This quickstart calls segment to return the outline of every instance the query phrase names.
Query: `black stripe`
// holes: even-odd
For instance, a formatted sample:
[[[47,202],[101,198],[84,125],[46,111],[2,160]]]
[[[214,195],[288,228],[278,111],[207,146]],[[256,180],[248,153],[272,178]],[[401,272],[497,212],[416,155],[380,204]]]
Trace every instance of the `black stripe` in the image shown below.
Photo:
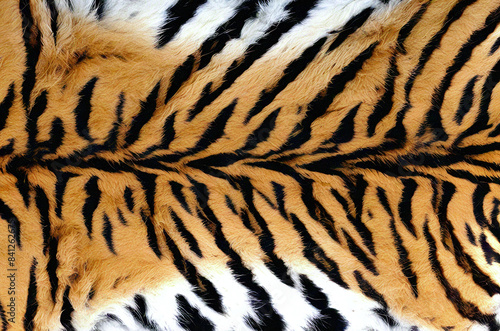
[[[192,121],[199,113],[212,102],[215,98],[212,98],[213,94],[211,90],[212,90],[212,88],[213,82],[210,82],[205,85],[196,103],[193,108],[189,111],[188,121]]]
[[[41,34],[34,22],[31,11],[30,0],[20,0],[19,5],[22,21],[22,27],[24,44],[26,49],[26,69],[23,75],[23,80],[21,93],[25,109],[29,109],[31,93],[36,83],[36,67],[39,57],[41,49]]]
[[[499,60],[491,70],[483,86],[481,97],[480,110],[480,114],[475,122],[479,122],[480,118],[483,122],[477,124],[479,125],[483,124],[481,128],[485,127],[483,121],[489,119],[488,112],[489,107],[494,89],[500,80],[500,62]],[[489,137],[497,137],[500,133],[500,125],[496,125],[498,126],[489,134]],[[484,113],[483,117],[488,116],[484,119],[479,117]],[[471,127],[475,129],[476,123]]]
[[[126,143],[124,147],[128,147],[129,146],[138,140],[141,130],[145,124],[149,122],[153,115],[156,109],[158,94],[160,86],[160,80],[151,91],[147,97],[145,101],[140,101],[140,110],[138,114],[133,118],[130,128],[126,133],[125,142]]]
[[[500,225],[498,221],[498,217],[500,213],[500,202],[497,198],[493,198],[493,207],[490,215],[491,223],[489,227],[490,230],[492,234],[496,237],[499,242],[500,240]]]
[[[199,258],[202,258],[203,256],[196,239],[189,231],[185,226],[183,222],[176,213],[172,210],[171,209],[170,214],[178,231],[183,239],[185,240],[189,247],[192,252],[196,254]]]
[[[499,37],[492,46],[489,53],[490,56],[494,54],[498,49],[500,46],[500,37]]]
[[[103,18],[103,14],[106,0],[93,0],[92,10],[96,10],[96,13],[99,20]]]
[[[49,240],[48,247],[49,259],[47,263],[46,269],[48,274],[51,287],[51,293],[52,301],[56,304],[56,295],[58,287],[59,282],[59,278],[57,276],[57,271],[59,264],[57,257],[58,247],[58,241],[55,237],[51,236]]]
[[[258,11],[260,8],[258,1],[248,0],[244,0],[236,10],[236,14],[224,24],[217,28],[216,32],[203,43],[200,49],[200,57],[198,70],[203,69],[211,60],[213,56],[221,51],[229,40],[241,37],[241,30],[248,19],[256,16]]]
[[[369,7],[352,17],[348,21],[341,30],[337,37],[332,43],[329,47],[327,53],[331,52],[342,44],[348,37],[359,29],[368,19],[371,15],[374,10],[374,7]]]
[[[165,99],[164,103],[167,104],[170,100],[177,92],[185,81],[190,77],[192,72],[194,68],[195,61],[195,57],[191,54],[184,62],[184,63],[177,68],[174,73],[171,79]]]
[[[170,144],[174,139],[176,134],[174,125],[175,123],[176,112],[173,113],[167,117],[163,126],[163,134],[161,143],[161,147],[164,149],[168,149]]]
[[[406,54],[407,52],[404,44],[409,36],[416,25],[420,22],[423,15],[426,11],[428,7],[431,2],[430,1],[423,4],[418,11],[411,18],[400,30],[397,40],[397,44],[396,49],[402,54]]]
[[[472,230],[469,224],[467,223],[466,222],[466,227],[467,237],[469,241],[472,245],[477,246],[477,244],[476,239]]]
[[[383,188],[379,187],[377,187],[377,196],[384,209],[389,215],[392,219],[394,215],[391,208],[390,207],[387,197],[386,192]]]
[[[278,211],[279,209],[281,215],[284,219],[288,219],[288,216],[285,210],[284,199],[285,201],[284,186],[273,181],[272,183],[273,189],[274,194],[278,205]]]
[[[38,144],[38,145],[42,150],[38,152],[36,157],[38,158],[48,153],[55,153],[58,148],[62,145],[65,134],[64,126],[61,118],[55,117],[51,124],[50,137],[48,140]]]
[[[197,330],[210,331],[214,330],[214,326],[211,321],[201,314],[199,310],[191,305],[184,296],[180,295],[176,295],[176,301],[178,308],[179,315],[177,316],[178,322],[180,326],[187,330],[193,331]]]
[[[401,180],[404,186],[401,199],[398,206],[398,212],[401,221],[409,232],[417,239],[415,228],[412,222],[413,217],[412,210],[412,200],[414,195],[417,188],[417,183],[412,179],[407,179],[403,178]]]
[[[113,239],[113,228],[108,216],[104,213],[103,218],[103,227],[102,234],[110,251],[114,254],[116,255],[116,252],[114,248]]]
[[[328,276],[330,280],[342,287],[347,289],[348,285],[343,279],[336,262],[328,257],[316,241],[312,238],[304,225],[295,214],[291,213],[290,216],[292,223],[295,229],[300,235],[303,246],[302,253],[303,251],[304,256],[320,270]]]
[[[172,191],[173,194],[176,199],[187,212],[191,214],[191,210],[188,205],[184,194],[182,191],[183,186],[181,184],[174,181],[170,181],[169,185],[170,184]]]
[[[62,208],[64,196],[64,194],[68,180],[73,177],[78,176],[76,175],[71,173],[65,172],[61,172],[57,171],[56,174],[57,180],[55,186],[55,193],[56,203],[55,212],[57,216],[57,217],[61,218],[62,216]]]
[[[238,214],[238,213],[234,205],[234,204],[231,199],[228,195],[225,195],[225,201],[228,208],[236,215]]]
[[[391,219],[390,224],[391,232],[394,240],[394,244],[396,248],[399,257],[398,261],[402,272],[407,279],[411,287],[412,292],[416,299],[418,297],[418,279],[412,267],[412,263],[408,257],[408,252],[404,246],[403,241],[401,237],[397,231],[394,219]]]
[[[63,295],[63,304],[61,310],[60,321],[62,325],[65,329],[67,331],[74,331],[76,330],[72,324],[72,318],[71,316],[74,310],[74,309],[69,298],[70,286],[68,285],[65,290],[64,294]]]
[[[474,92],[474,88],[477,81],[480,76],[476,75],[468,81],[467,85],[464,88],[460,102],[456,113],[454,119],[457,124],[461,125],[464,117],[470,110],[473,104],[474,98],[475,97]]]
[[[356,259],[363,264],[364,267],[373,274],[375,275],[379,275],[379,273],[372,259],[357,245],[352,237],[343,229],[342,230],[343,234],[346,240],[348,247],[349,250]]]
[[[364,278],[361,273],[357,270],[356,269],[353,273],[356,280],[360,289],[364,295],[373,300],[379,303],[383,308],[387,309],[388,306],[382,294],[381,294],[373,288],[371,284],[366,280]]]
[[[48,7],[50,13],[51,21],[51,29],[54,40],[54,44],[58,43],[57,42],[57,38],[58,26],[57,22],[58,18],[58,12],[54,2],[54,0],[46,0],[46,3]]]
[[[154,174],[141,172],[134,173],[141,184],[146,196],[146,201],[151,215],[155,215],[155,206],[156,184],[156,179],[158,176]]]
[[[128,225],[128,224],[121,210],[118,207],[117,211],[117,215],[120,222],[121,223],[124,225]]]
[[[203,134],[200,140],[196,143],[195,147],[191,148],[189,152],[194,153],[201,151],[205,149],[221,137],[223,136],[226,125],[228,120],[231,116],[237,103],[237,98],[232,103],[220,111],[216,118],[208,125],[208,127]]]
[[[500,263],[500,254],[496,251],[494,249],[488,242],[485,234],[483,232],[480,237],[480,240],[481,248],[483,251],[485,259],[489,265],[491,265],[493,261],[497,263]]]
[[[260,126],[249,135],[244,146],[241,149],[241,151],[246,151],[254,149],[261,142],[265,141],[269,138],[270,134],[275,128],[276,120],[280,112],[281,108],[278,108],[268,115],[263,121]]]
[[[393,106],[393,101],[395,82],[396,78],[400,75],[398,68],[396,60],[397,59],[396,54],[393,54],[390,60],[390,64],[386,76],[384,85],[385,91],[380,99],[375,106],[372,113],[368,117],[368,126],[367,131],[368,137],[372,137],[375,133],[375,130],[377,126],[390,112]]]
[[[143,327],[147,330],[155,331],[160,329],[158,325],[148,317],[147,307],[145,298],[141,295],[135,295],[134,298],[135,308],[127,306],[127,308],[134,318]]]
[[[235,60],[228,69],[222,80],[221,86],[211,93],[205,93],[201,95],[195,108],[197,110],[191,112],[199,113],[221,95],[223,91],[230,88],[237,78],[241,76],[255,61],[259,59],[272,47],[277,43],[280,37],[307,17],[310,9],[316,5],[317,0],[311,0],[309,1],[291,1],[284,7],[288,12],[287,18],[271,26],[266,32],[265,36],[247,49],[246,56],[242,59]]]
[[[99,178],[96,176],[92,176],[85,185],[85,191],[87,195],[84,205],[82,209],[82,213],[84,218],[85,225],[87,229],[87,236],[91,239],[92,229],[92,222],[94,213],[98,206],[100,202],[101,195],[101,191],[99,190],[98,183]]]
[[[146,214],[142,209],[140,213],[141,214],[141,218],[146,227],[147,231],[147,234],[148,244],[153,251],[160,260],[162,256],[162,254],[158,246],[158,242],[153,222],[150,216]]]
[[[0,217],[1,217],[7,222],[9,229],[8,228],[9,233],[13,233],[16,243],[20,249],[22,248],[21,241],[21,234],[20,223],[18,219],[11,209],[4,201],[0,199]]]
[[[342,119],[337,129],[328,140],[322,144],[330,143],[339,144],[346,143],[352,140],[354,136],[355,132],[354,127],[354,120],[361,105],[361,103],[351,109]]]
[[[115,151],[117,147],[118,141],[118,137],[120,126],[122,123],[122,117],[125,100],[123,91],[119,96],[119,100],[115,111],[116,115],[116,119],[111,130],[109,132],[106,141],[104,142],[104,146],[111,151]]]
[[[128,210],[133,213],[134,211],[135,202],[134,202],[132,190],[127,186],[124,191],[124,198]]]
[[[177,3],[167,11],[168,15],[164,23],[160,29],[160,33],[158,37],[157,47],[160,48],[167,44],[175,35],[188,20],[195,16],[197,9],[207,1],[204,0],[187,0],[183,1],[177,1]]]
[[[254,106],[248,113],[245,119],[244,124],[248,123],[254,116],[258,114],[267,106],[272,103],[276,96],[282,91],[301,74],[322,49],[327,39],[326,36],[317,41],[311,46],[304,50],[300,56],[289,63],[285,69],[282,76],[273,88],[269,90],[263,90],[260,95],[258,100]]]
[[[281,150],[297,149],[304,143],[310,139],[311,133],[311,124],[318,118],[325,114],[327,110],[337,95],[343,91],[347,83],[353,80],[356,76],[357,72],[361,70],[363,65],[372,55],[374,50],[379,42],[375,42],[363,51],[338,74],[333,77],[326,88],[317,94],[313,101],[307,106],[308,110],[305,117],[299,125],[300,131],[294,136],[290,137],[286,144]]]
[[[37,145],[37,137],[38,131],[37,122],[39,118],[45,111],[47,107],[47,91],[42,91],[40,95],[36,99],[32,108],[28,114],[27,117],[26,129],[28,133],[28,148],[33,151]]]
[[[0,301],[0,318],[2,322],[2,327],[1,331],[7,331],[9,324],[7,320],[6,313]]]
[[[88,81],[79,93],[79,99],[78,104],[74,111],[76,118],[76,130],[79,136],[91,142],[94,140],[90,135],[88,123],[89,121],[91,110],[91,100],[94,88],[98,78],[94,77]]]
[[[477,186],[473,194],[472,199],[473,212],[477,223],[483,228],[488,227],[488,222],[486,217],[484,213],[484,201],[485,197],[490,191],[490,187],[488,183],[481,183],[477,185]]]
[[[11,107],[12,107],[15,95],[14,90],[14,83],[11,83],[9,87],[8,91],[6,95],[0,104],[0,130],[4,130],[6,123]]]
[[[464,317],[484,324],[485,322],[491,325],[497,325],[494,319],[494,315],[484,315],[474,303],[464,300],[461,295],[459,290],[458,290],[449,283],[443,272],[443,269],[439,260],[438,261],[436,242],[429,230],[429,226],[428,221],[426,221],[423,228],[424,235],[429,247],[429,254],[428,258],[431,264],[431,267],[437,279],[441,284],[449,301],[453,304],[456,310]],[[499,329],[498,324],[494,330]]]
[[[23,326],[26,331],[32,331],[35,327],[34,322],[34,318],[38,310],[37,291],[36,269],[38,264],[36,258],[33,258],[30,269],[29,285],[28,290],[26,308],[25,313],[23,319]]]
[[[43,254],[47,254],[48,247],[49,241],[51,237],[51,223],[49,217],[49,202],[46,195],[44,191],[41,187],[37,186],[35,189],[35,200],[36,206],[39,211],[40,215],[40,223],[42,228],[43,242]]]

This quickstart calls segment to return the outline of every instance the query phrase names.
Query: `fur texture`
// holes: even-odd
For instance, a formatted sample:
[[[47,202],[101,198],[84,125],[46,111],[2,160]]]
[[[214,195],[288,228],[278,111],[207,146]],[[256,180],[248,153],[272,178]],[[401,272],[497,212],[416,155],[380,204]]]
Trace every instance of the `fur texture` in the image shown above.
[[[267,0],[2,0],[0,10],[0,300],[0,330],[500,330],[500,228],[499,221],[500,95],[496,86],[500,79],[500,2],[488,0]]]

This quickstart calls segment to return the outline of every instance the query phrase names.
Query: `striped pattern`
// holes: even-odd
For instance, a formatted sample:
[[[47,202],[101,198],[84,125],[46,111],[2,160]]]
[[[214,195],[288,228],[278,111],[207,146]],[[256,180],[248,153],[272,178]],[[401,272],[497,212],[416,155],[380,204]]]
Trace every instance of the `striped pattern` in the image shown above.
[[[499,92],[496,86],[500,80],[500,3],[486,0],[312,0],[184,0],[4,0],[0,9],[0,213],[0,271],[0,330],[500,330],[500,223],[500,176],[498,163],[500,140]]]

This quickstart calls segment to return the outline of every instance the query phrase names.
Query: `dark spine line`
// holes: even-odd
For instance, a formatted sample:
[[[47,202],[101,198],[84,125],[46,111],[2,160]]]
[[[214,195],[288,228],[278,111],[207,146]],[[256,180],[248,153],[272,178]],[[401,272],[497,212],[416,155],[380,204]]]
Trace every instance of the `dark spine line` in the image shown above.
[[[197,9],[207,1],[203,0],[189,0],[187,1],[177,1],[177,3],[167,11],[167,18],[165,18],[165,22],[161,28],[157,43],[157,47],[160,48],[166,45],[176,34],[186,22],[190,19],[195,16]]]
[[[82,211],[86,228],[87,228],[87,235],[89,239],[92,237],[92,222],[95,210],[96,210],[100,202],[101,195],[101,191],[99,190],[98,183],[99,178],[96,176],[92,176],[86,183],[84,188],[87,195]]]
[[[347,290],[348,285],[343,279],[336,262],[329,258],[324,251],[319,245],[311,236],[304,225],[296,215],[292,213],[290,216],[291,221],[295,229],[300,235],[303,246],[303,253],[305,257],[334,282]]]
[[[0,130],[3,130],[5,127],[7,119],[9,115],[10,110],[13,104],[15,95],[14,88],[14,83],[10,83],[8,90],[6,95],[0,104]]]
[[[223,78],[223,84],[214,91],[210,93],[203,93],[195,107],[191,112],[193,114],[190,118],[191,120],[205,108],[221,95],[225,90],[229,89],[239,76],[241,76],[253,63],[264,55],[269,49],[275,45],[280,38],[284,34],[307,17],[310,9],[316,5],[317,0],[309,1],[293,1],[287,4],[285,8],[288,12],[287,18],[272,26],[267,30],[265,36],[247,49],[246,56],[241,60],[236,60],[231,64]]]
[[[43,243],[43,254],[47,254],[48,246],[49,241],[51,237],[51,225],[49,217],[49,202],[45,193],[43,189],[37,186],[35,189],[35,204],[39,211],[40,215],[40,222],[42,227]]]
[[[142,220],[146,227],[147,233],[148,244],[153,251],[160,260],[162,256],[162,254],[159,248],[158,241],[156,233],[153,222],[150,216],[145,213],[142,209],[140,213]]]
[[[19,0],[19,9],[21,14],[22,22],[23,39],[26,51],[26,68],[23,74],[23,80],[21,92],[24,106],[27,111],[30,107],[30,96],[36,82],[36,67],[39,57],[41,49],[41,34],[34,22],[31,9],[30,0]]]
[[[103,216],[103,224],[102,235],[104,238],[106,242],[108,249],[115,255],[117,254],[114,247],[113,238],[113,227],[108,216],[105,213]]]
[[[64,294],[63,295],[63,303],[61,311],[60,320],[60,321],[62,325],[65,329],[67,331],[76,331],[76,330],[72,324],[72,319],[71,314],[73,313],[74,309],[69,298],[70,286],[68,285],[65,290]]]
[[[300,148],[302,144],[309,140],[311,136],[311,126],[314,121],[324,115],[336,96],[342,92],[347,84],[355,78],[358,72],[362,69],[363,65],[373,54],[378,42],[375,42],[363,51],[338,74],[333,77],[326,88],[317,94],[313,101],[308,106],[308,110],[305,117],[300,124],[296,127],[298,133],[287,141],[285,146],[283,146],[281,151]]]
[[[188,281],[193,287],[195,294],[199,296],[207,306],[220,313],[224,313],[221,296],[210,281],[199,274],[195,266],[191,264],[188,260],[184,258],[174,242],[164,229],[163,232],[167,246],[172,254],[174,264],[178,270]]]
[[[146,125],[151,119],[156,109],[158,95],[160,87],[160,80],[151,91],[147,97],[145,101],[141,101],[140,106],[140,110],[138,114],[133,119],[129,130],[127,131],[125,139],[125,148],[131,145],[139,139],[140,132],[144,125]]]
[[[275,99],[276,96],[282,91],[302,73],[318,54],[323,47],[327,39],[326,36],[317,41],[311,46],[306,49],[300,56],[288,64],[284,71],[282,76],[272,89],[262,91],[257,102],[254,106],[248,113],[244,121],[244,124],[248,123],[254,116],[258,114]]]
[[[183,295],[178,294],[176,297],[176,301],[178,308],[179,314],[177,317],[179,325],[186,330],[199,330],[210,331],[214,330],[214,326],[211,321],[201,314],[199,310],[191,305]]]
[[[155,205],[156,185],[156,181],[157,175],[148,173],[140,172],[136,172],[136,176],[142,187],[145,193],[146,199],[151,216],[155,215]]]
[[[208,205],[209,195],[210,194],[207,188],[204,184],[191,180],[193,185],[192,190],[196,197],[199,205],[202,211],[199,215],[200,219],[205,219],[215,226],[215,242],[218,248],[230,258],[228,265],[238,282],[248,289],[252,305],[260,318],[259,323],[252,318],[247,319],[246,324],[256,329],[283,330],[285,327],[283,319],[271,304],[270,297],[266,290],[256,283],[253,278],[251,271],[244,266],[240,256],[232,249],[230,244],[225,237],[222,231],[222,226],[219,220]],[[246,225],[252,232],[251,228]],[[244,216],[242,219],[245,222]]]
[[[91,110],[91,100],[94,88],[98,78],[94,77],[88,81],[79,93],[79,99],[78,104],[74,111],[76,119],[76,130],[79,136],[91,142],[94,140],[90,135],[88,123],[89,121]]]
[[[180,234],[182,238],[186,241],[191,251],[196,254],[199,258],[200,258],[204,257],[200,249],[197,241],[190,231],[189,232],[182,221],[176,213],[175,213],[172,209],[170,213],[172,220],[173,220],[177,230]]]
[[[398,213],[401,221],[407,230],[416,238],[417,237],[414,225],[412,222],[413,217],[412,210],[412,200],[414,195],[417,188],[417,184],[414,179],[401,179],[404,186],[401,199],[398,206]]]
[[[449,301],[453,304],[456,310],[465,318],[476,321],[483,324],[486,322],[491,326],[497,326],[491,329],[496,330],[500,328],[500,326],[496,323],[493,315],[484,315],[474,303],[464,300],[458,290],[450,284],[444,274],[442,266],[438,259],[436,242],[429,229],[429,223],[426,221],[423,228],[424,236],[428,244],[429,250],[429,256],[428,256],[433,272],[437,279],[441,284]]]
[[[28,290],[26,308],[25,313],[23,319],[23,326],[26,331],[33,331],[35,327],[34,322],[34,318],[37,312],[38,308],[37,293],[37,289],[36,270],[38,263],[36,259],[37,258],[33,258],[30,269],[30,273]]]
[[[0,217],[1,217],[7,222],[9,229],[9,233],[13,233],[16,243],[20,249],[22,248],[21,241],[21,233],[20,224],[19,220],[13,212],[11,208],[2,200],[0,200]]]

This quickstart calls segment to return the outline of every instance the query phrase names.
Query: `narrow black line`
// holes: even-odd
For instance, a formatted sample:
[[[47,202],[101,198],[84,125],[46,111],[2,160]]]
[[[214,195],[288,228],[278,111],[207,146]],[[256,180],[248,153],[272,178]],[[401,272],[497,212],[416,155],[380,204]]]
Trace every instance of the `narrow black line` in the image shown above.
[[[164,103],[167,104],[170,100],[177,92],[181,87],[185,81],[189,79],[194,68],[195,61],[195,57],[191,54],[184,62],[183,64],[176,68],[176,69],[170,80],[170,84],[166,95]]]
[[[48,7],[50,13],[51,23],[51,29],[54,40],[54,44],[57,44],[58,23],[58,11],[55,5],[54,0],[46,0],[46,3]]]
[[[65,290],[64,294],[63,295],[63,304],[61,310],[60,321],[66,331],[74,331],[76,330],[72,324],[72,318],[71,316],[74,310],[74,309],[69,298],[70,286],[68,285]]]
[[[353,138],[355,133],[354,126],[355,125],[354,120],[361,105],[361,103],[353,107],[342,119],[337,129],[328,140],[322,144],[331,143],[340,144],[350,142]]]
[[[95,210],[96,210],[100,202],[101,195],[101,191],[99,190],[98,183],[99,178],[96,176],[92,176],[86,183],[84,188],[87,195],[84,205],[82,209],[82,213],[84,218],[85,225],[87,229],[87,235],[90,240],[92,233],[92,222]]]
[[[483,228],[488,227],[488,222],[486,217],[484,213],[484,201],[485,197],[490,191],[490,187],[488,183],[481,183],[477,185],[477,186],[473,194],[472,199],[473,211],[475,218],[476,222]]]
[[[22,248],[21,241],[21,233],[20,224],[19,220],[13,212],[11,208],[2,200],[0,198],[0,217],[2,217],[8,224],[9,229],[9,233],[13,233],[16,243],[20,249]]]
[[[344,26],[336,38],[331,44],[328,49],[327,53],[331,52],[342,44],[348,37],[359,29],[370,17],[374,10],[374,7],[368,7],[363,10],[351,18],[349,20]]]
[[[404,245],[401,237],[397,231],[394,219],[391,219],[390,224],[391,231],[396,249],[399,256],[399,260],[398,261],[402,272],[407,279],[411,288],[413,295],[418,299],[418,280],[417,276],[412,267],[412,262],[410,261],[408,252]]]
[[[106,242],[108,249],[115,255],[117,254],[114,247],[113,238],[113,227],[110,221],[108,216],[104,212],[103,219],[103,227],[102,234]]]
[[[96,10],[97,17],[100,21],[103,17],[105,4],[106,0],[93,0],[92,9],[92,10]]]
[[[174,181],[170,181],[169,185],[170,184],[172,191],[173,194],[176,199],[187,212],[191,214],[192,213],[190,208],[187,202],[184,194],[182,191],[183,186],[181,184]]]
[[[185,226],[183,222],[176,213],[172,210],[171,209],[170,214],[175,225],[181,236],[186,242],[188,245],[191,251],[196,254],[199,258],[200,258],[204,257],[199,247],[198,243],[196,239],[192,234]]]
[[[177,3],[167,11],[168,15],[165,19],[165,22],[162,26],[159,31],[161,31],[158,37],[157,48],[160,48],[166,45],[177,33],[186,22],[190,19],[195,16],[195,13],[200,6],[204,4],[207,0],[190,0],[186,1],[177,1]]]
[[[424,3],[420,8],[411,18],[400,30],[397,40],[397,50],[402,54],[406,54],[407,52],[404,44],[414,28],[421,20],[422,17],[426,11],[431,1],[427,1],[429,2]]]
[[[412,201],[413,197],[418,186],[414,179],[408,178],[410,179],[401,179],[404,186],[401,199],[398,208],[398,212],[401,221],[409,232],[417,239],[417,236],[414,225],[412,222],[413,217],[412,210],[412,205],[413,207]]]
[[[26,51],[26,68],[23,74],[23,80],[21,92],[24,106],[27,111],[30,107],[30,96],[36,82],[36,67],[41,50],[41,34],[34,21],[29,0],[19,0],[19,9],[21,14],[22,22],[23,39]]]
[[[119,95],[117,107],[115,111],[116,115],[116,119],[111,130],[109,132],[106,141],[104,142],[104,146],[111,151],[115,151],[117,147],[118,141],[118,137],[120,126],[122,123],[122,118],[123,110],[125,102],[125,97],[123,92]]]
[[[127,186],[124,191],[124,198],[128,210],[133,213],[134,211],[135,202],[134,201],[132,190]]]
[[[280,112],[281,108],[278,108],[268,115],[262,122],[259,127],[250,134],[247,139],[245,145],[241,149],[241,151],[246,151],[254,149],[258,144],[268,139],[271,133],[275,129],[276,120]]]
[[[364,295],[380,304],[386,310],[388,306],[382,294],[377,291],[372,286],[367,280],[365,280],[361,273],[357,270],[356,269],[353,273],[360,289]]]
[[[461,125],[462,121],[465,116],[470,110],[472,106],[475,97],[474,92],[474,88],[479,76],[477,75],[470,79],[464,88],[462,94],[458,108],[454,118],[455,122],[459,125]]]
[[[347,244],[349,250],[356,259],[369,271],[376,276],[380,275],[372,259],[359,247],[351,236],[342,228],[342,232],[346,240]]]
[[[180,326],[187,330],[199,330],[210,331],[214,330],[214,326],[211,321],[201,314],[199,310],[191,305],[183,295],[178,294],[176,297],[176,302],[178,307],[178,311],[180,315],[177,316],[178,322]]]
[[[9,87],[8,91],[6,95],[0,104],[0,130],[3,130],[5,127],[7,119],[8,118],[11,107],[12,107],[15,95],[14,88],[14,83],[11,83]]]
[[[151,320],[148,316],[149,315],[147,311],[148,310],[145,297],[137,294],[134,297],[135,308],[128,306],[126,307],[131,313],[135,320],[143,327],[147,330],[153,331],[160,330],[160,328],[155,322]]]
[[[146,199],[148,206],[151,215],[155,215],[155,205],[156,185],[156,181],[157,175],[149,173],[139,172],[136,171],[135,175],[139,181],[145,193]]]
[[[47,254],[47,252],[49,245],[49,241],[51,237],[51,225],[49,217],[49,202],[46,195],[44,190],[40,187],[38,185],[35,189],[35,202],[36,206],[39,211],[40,215],[40,223],[42,228],[43,242],[43,254]]]
[[[89,121],[91,110],[91,100],[94,88],[98,78],[94,77],[88,81],[79,93],[79,99],[78,104],[74,111],[76,119],[76,130],[79,136],[91,142],[94,140],[90,135],[88,123]]]
[[[48,247],[49,259],[47,263],[46,269],[49,277],[49,281],[51,285],[51,293],[52,301],[56,304],[56,296],[58,288],[59,283],[59,279],[57,276],[57,271],[59,264],[57,257],[58,247],[58,239],[52,236],[49,240]]]
[[[125,148],[131,145],[139,139],[139,136],[142,129],[151,119],[156,109],[158,95],[160,87],[160,81],[158,81],[154,88],[150,92],[145,101],[140,101],[140,111],[133,119],[129,130],[127,131],[125,139]]]
[[[37,144],[37,139],[38,130],[37,123],[39,118],[45,111],[47,107],[47,91],[44,90],[36,99],[32,108],[27,115],[26,129],[28,133],[28,147],[32,152],[36,148]]]
[[[162,255],[158,245],[158,241],[153,223],[150,216],[145,213],[142,209],[140,213],[141,214],[141,218],[146,227],[147,231],[147,233],[148,243],[150,247],[159,259],[161,259]]]
[[[25,313],[23,319],[23,326],[26,331],[32,331],[35,327],[34,322],[34,318],[38,310],[37,291],[36,269],[38,264],[36,258],[33,258],[30,269],[29,285],[28,290],[26,308]]]
[[[56,172],[57,182],[56,180],[55,189],[55,193],[56,203],[55,212],[57,217],[61,218],[62,216],[62,208],[66,186],[70,178],[74,177],[77,175],[71,173],[65,172]]]
[[[0,303],[0,318],[2,322],[2,327],[1,331],[7,331],[7,329],[9,326],[9,324],[7,320],[6,313],[1,302]]]

